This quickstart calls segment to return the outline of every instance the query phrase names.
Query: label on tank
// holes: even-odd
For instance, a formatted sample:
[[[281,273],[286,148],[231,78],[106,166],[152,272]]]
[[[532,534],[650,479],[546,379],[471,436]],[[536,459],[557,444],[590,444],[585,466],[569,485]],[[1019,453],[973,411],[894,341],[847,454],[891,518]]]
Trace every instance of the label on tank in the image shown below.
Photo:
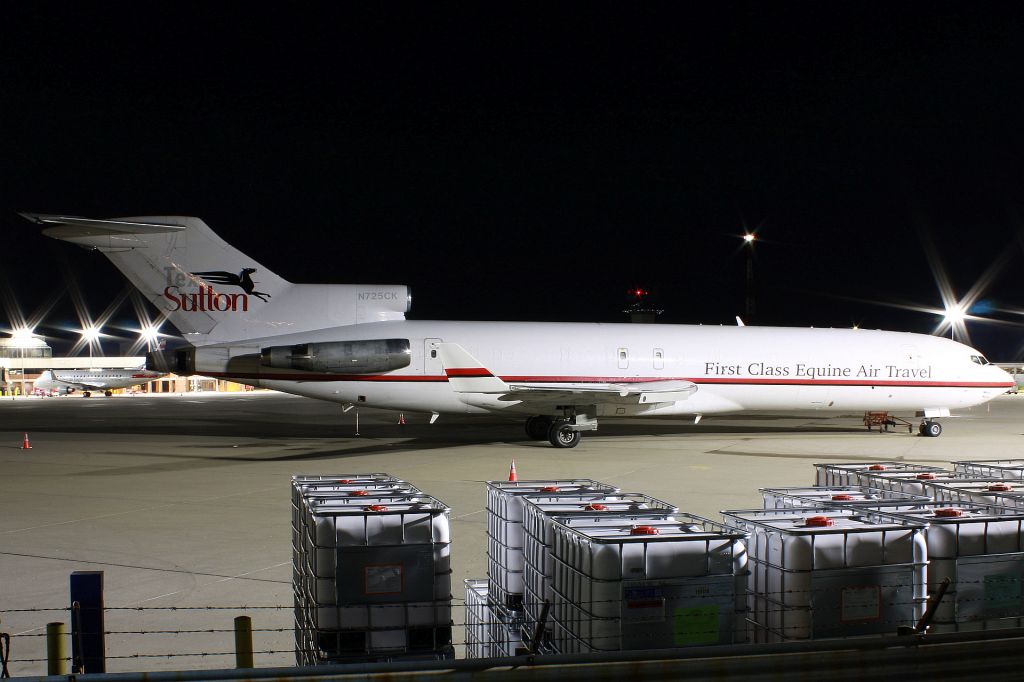
[[[369,565],[364,568],[364,593],[368,595],[393,594],[402,594],[402,566],[398,564],[386,564],[384,565]]]
[[[433,599],[435,574],[433,550],[432,545],[408,545],[402,546],[337,547],[337,591],[339,605],[350,605],[402,601],[428,601]]]
[[[878,620],[880,616],[881,603],[880,588],[876,585],[866,587],[852,587],[843,589],[841,597],[841,621],[846,622]]]
[[[713,576],[696,578],[652,581],[623,581],[622,624],[622,649],[666,648],[680,646],[733,642],[734,616],[737,582],[733,576]]]
[[[851,636],[892,632],[898,625],[915,625],[915,600],[913,567],[904,565],[823,570],[812,572],[810,584],[810,615],[814,638]]]
[[[715,605],[683,608],[676,609],[674,620],[674,644],[677,646],[707,644],[714,644],[720,642],[720,607]]]
[[[956,561],[956,621],[963,622],[1005,617],[1019,617],[1024,611],[1024,595],[1021,590],[1024,579],[1024,560],[1019,552],[1010,554],[961,557]]]

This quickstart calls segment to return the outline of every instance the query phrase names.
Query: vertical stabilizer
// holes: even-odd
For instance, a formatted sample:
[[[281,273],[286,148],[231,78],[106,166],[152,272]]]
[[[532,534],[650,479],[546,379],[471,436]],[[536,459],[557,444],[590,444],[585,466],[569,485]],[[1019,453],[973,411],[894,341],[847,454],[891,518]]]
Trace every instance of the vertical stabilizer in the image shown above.
[[[107,220],[23,213],[27,219],[46,226],[45,235],[103,252],[152,304],[165,313],[168,320],[194,345],[262,338],[368,321],[403,319],[409,295],[404,286],[372,286],[375,295],[367,306],[363,293],[370,287],[351,285],[298,285],[290,283],[218,237],[200,218],[181,216],[148,216]]]

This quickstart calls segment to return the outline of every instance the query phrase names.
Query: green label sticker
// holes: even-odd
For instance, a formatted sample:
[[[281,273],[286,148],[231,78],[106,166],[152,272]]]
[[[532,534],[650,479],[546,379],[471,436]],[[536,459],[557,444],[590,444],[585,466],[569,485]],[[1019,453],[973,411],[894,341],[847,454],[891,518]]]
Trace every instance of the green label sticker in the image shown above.
[[[702,607],[676,608],[674,614],[674,644],[678,646],[700,644],[717,644],[720,638],[719,627],[719,606],[704,606]]]
[[[1009,607],[1018,607],[1021,603],[1021,582],[1016,576],[1004,575],[988,575],[983,578],[985,606],[989,609],[1001,609]]]

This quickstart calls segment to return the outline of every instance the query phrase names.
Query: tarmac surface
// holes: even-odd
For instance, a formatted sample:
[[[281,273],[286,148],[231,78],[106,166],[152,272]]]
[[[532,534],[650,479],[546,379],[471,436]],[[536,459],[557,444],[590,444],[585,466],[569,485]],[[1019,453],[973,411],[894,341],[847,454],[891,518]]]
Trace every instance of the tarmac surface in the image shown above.
[[[513,458],[520,479],[593,478],[670,501],[688,513],[719,519],[718,510],[761,507],[758,487],[813,484],[815,462],[903,460],[939,465],[955,460],[1024,457],[1024,396],[1006,396],[945,421],[941,438],[923,438],[903,431],[869,433],[860,423],[861,415],[768,415],[705,419],[697,426],[686,420],[606,420],[575,449],[561,450],[525,438],[522,423],[488,418],[442,418],[431,426],[424,415],[406,415],[407,425],[397,425],[397,413],[360,410],[360,436],[355,435],[355,411],[343,414],[337,405],[269,392],[247,393],[0,399],[0,631],[12,634],[10,673],[15,676],[46,674],[45,624],[69,619],[68,575],[74,571],[104,571],[108,672],[233,667],[233,617],[252,616],[257,667],[293,665],[290,512],[291,475],[387,472],[411,482],[451,506],[454,618],[462,623],[463,578],[486,578],[485,480],[505,480]],[[20,449],[25,432],[33,449]],[[463,642],[462,628],[456,627],[454,641]]]

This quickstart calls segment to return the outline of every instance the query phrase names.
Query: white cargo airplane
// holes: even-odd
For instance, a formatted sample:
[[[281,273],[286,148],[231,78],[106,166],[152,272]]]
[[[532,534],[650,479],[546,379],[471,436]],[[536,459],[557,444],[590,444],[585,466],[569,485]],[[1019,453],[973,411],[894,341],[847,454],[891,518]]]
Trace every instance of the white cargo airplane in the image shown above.
[[[100,220],[54,215],[22,214],[45,227],[44,234],[103,252],[194,346],[150,358],[149,368],[195,373],[340,403],[414,412],[476,414],[498,413],[525,416],[528,436],[563,448],[578,445],[582,431],[596,429],[601,418],[651,416],[700,416],[753,411],[913,412],[922,418],[920,434],[937,437],[942,430],[935,418],[949,416],[950,410],[984,403],[1015,385],[1011,377],[968,346],[943,338],[917,334],[866,330],[674,325],[429,321],[406,321],[411,292],[402,285],[292,284],[223,241],[198,218],[167,216]]]
[[[45,391],[55,390],[61,393],[69,394],[77,390],[82,392],[83,397],[89,398],[92,391],[103,391],[106,396],[111,396],[113,390],[139,385],[160,378],[164,373],[139,368],[135,369],[99,369],[77,370],[46,370],[33,383],[33,388]]]

